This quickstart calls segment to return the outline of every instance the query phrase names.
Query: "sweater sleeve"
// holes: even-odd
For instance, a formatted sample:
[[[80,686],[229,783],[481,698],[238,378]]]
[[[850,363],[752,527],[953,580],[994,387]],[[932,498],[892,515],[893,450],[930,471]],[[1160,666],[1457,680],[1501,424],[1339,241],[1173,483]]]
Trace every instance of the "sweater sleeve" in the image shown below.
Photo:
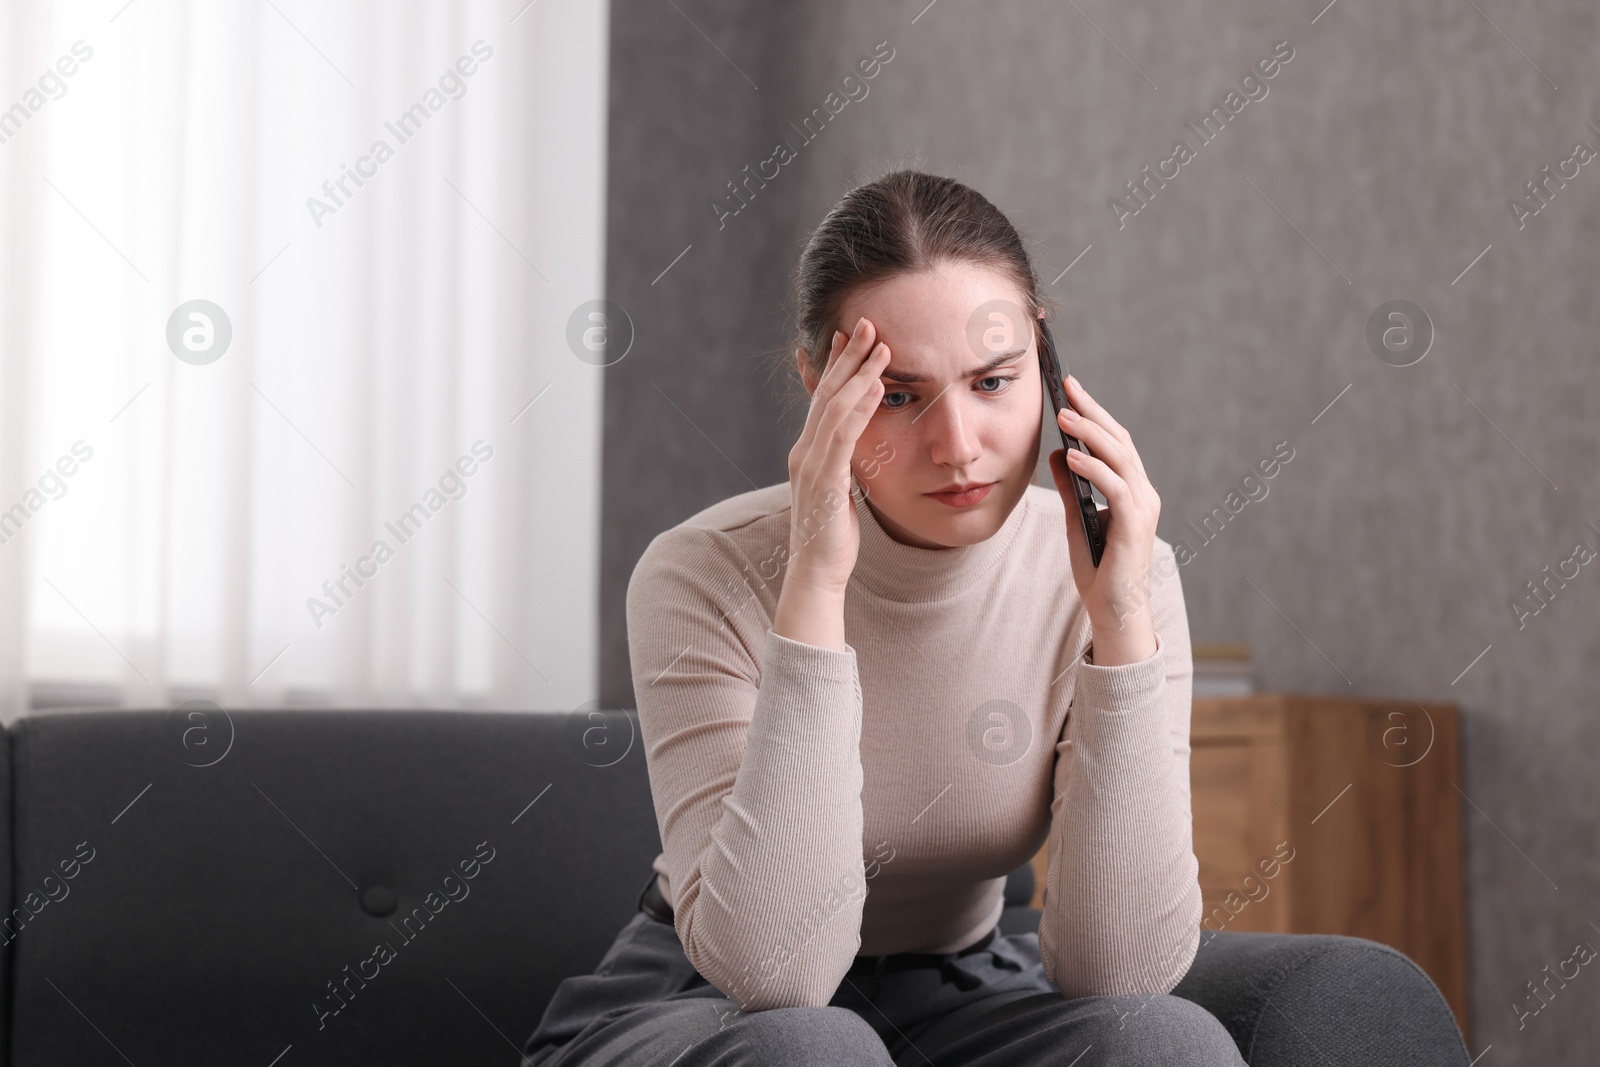
[[[721,531],[677,527],[655,538],[632,574],[627,593],[627,627],[637,708],[678,936],[697,972],[747,1012],[790,1006],[826,1006],[858,951],[864,900],[860,685],[855,650],[840,651],[795,641],[774,633],[756,592],[759,573]]]
[[[1172,547],[1158,538],[1152,560],[1151,607],[1158,651],[1143,661],[1106,667],[1079,659],[1075,694],[1056,753],[1046,889],[1039,934],[1045,976],[1067,997],[1171,992],[1186,972],[1198,951],[1202,902],[1194,851],[1189,768],[1193,664],[1185,605]]]

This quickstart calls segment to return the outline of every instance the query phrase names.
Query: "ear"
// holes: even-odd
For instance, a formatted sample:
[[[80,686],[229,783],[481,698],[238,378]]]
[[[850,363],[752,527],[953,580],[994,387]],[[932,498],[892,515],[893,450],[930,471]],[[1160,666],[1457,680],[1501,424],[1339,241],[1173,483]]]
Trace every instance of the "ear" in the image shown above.
[[[810,369],[807,349],[803,346],[798,346],[796,350],[796,357],[797,367],[807,394],[814,394],[819,383],[819,379],[814,379]]]

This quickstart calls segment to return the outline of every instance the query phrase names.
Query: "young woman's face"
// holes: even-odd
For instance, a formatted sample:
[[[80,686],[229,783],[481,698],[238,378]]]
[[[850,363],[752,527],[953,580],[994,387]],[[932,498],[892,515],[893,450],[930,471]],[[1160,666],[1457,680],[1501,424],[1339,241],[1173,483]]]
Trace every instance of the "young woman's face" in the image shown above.
[[[1007,276],[988,268],[947,260],[930,272],[900,275],[852,294],[841,310],[838,327],[848,333],[861,316],[870,320],[891,356],[882,376],[885,392],[855,448],[852,466],[879,523],[898,541],[928,549],[980,543],[998,531],[1031,482],[1039,452],[1043,385],[1023,294]],[[987,485],[977,500],[937,493],[950,485]],[[814,393],[816,380],[806,371],[806,387]]]

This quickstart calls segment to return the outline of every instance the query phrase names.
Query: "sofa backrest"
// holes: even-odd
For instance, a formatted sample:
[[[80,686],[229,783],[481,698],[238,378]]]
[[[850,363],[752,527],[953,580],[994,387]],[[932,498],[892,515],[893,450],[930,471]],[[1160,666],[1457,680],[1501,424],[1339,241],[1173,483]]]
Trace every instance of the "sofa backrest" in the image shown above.
[[[22,718],[11,726],[0,773],[9,773],[12,842],[0,850],[16,905],[0,1002],[10,1006],[4,1044],[14,1067],[102,1063],[167,1064],[513,1064],[562,977],[592,971],[618,930],[634,913],[659,843],[634,712],[514,713],[371,710],[219,710],[185,706],[178,709],[57,712]]]

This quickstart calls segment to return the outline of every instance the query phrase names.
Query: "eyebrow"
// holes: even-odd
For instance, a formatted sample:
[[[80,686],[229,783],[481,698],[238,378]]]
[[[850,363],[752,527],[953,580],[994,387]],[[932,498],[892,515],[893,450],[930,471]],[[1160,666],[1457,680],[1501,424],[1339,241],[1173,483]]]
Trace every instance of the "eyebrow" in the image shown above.
[[[980,377],[1002,366],[1010,363],[1027,354],[1027,348],[999,354],[965,375],[968,378]],[[916,384],[925,383],[929,380],[926,376],[910,373],[890,371],[886,370],[880,377],[904,384]]]

